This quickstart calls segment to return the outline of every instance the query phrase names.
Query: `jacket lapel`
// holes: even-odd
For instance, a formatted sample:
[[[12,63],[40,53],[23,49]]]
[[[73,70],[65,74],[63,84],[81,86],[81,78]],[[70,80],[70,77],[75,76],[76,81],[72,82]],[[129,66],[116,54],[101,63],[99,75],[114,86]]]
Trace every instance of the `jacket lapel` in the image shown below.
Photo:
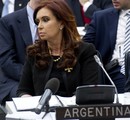
[[[2,0],[0,0],[0,17],[1,17],[3,6],[4,6]]]
[[[27,13],[27,9],[25,8],[24,7],[21,11],[21,13],[17,19],[18,25],[21,35],[23,39],[23,40],[27,46],[33,43],[32,41],[32,37],[30,27]]]
[[[26,6],[29,1],[30,0],[15,0],[14,5],[14,9],[15,11],[20,9]]]
[[[111,13],[110,12],[107,19],[108,19],[109,24],[109,28],[110,38],[112,49],[114,49],[115,47],[116,41],[117,31],[118,23],[119,15],[119,11],[118,11],[114,9],[113,10]],[[113,51],[114,50],[112,50],[112,51]]]

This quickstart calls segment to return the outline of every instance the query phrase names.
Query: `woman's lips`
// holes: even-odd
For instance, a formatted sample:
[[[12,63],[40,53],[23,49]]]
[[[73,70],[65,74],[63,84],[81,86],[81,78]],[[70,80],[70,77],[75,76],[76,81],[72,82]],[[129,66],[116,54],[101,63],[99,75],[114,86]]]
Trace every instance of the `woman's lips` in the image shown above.
[[[39,32],[40,37],[41,36],[44,36],[46,34],[43,32]]]

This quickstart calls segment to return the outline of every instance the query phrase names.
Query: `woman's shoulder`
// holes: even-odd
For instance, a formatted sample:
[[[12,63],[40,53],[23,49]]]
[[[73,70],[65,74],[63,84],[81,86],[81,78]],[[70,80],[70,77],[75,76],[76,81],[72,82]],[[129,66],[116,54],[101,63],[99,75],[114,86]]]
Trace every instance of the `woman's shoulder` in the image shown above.
[[[97,52],[94,45],[91,43],[83,42],[80,44],[78,57],[79,57],[83,58],[81,57],[86,58],[90,56],[95,56],[93,55],[97,54]]]
[[[95,47],[92,43],[85,42],[81,42],[79,49],[82,50],[96,50]]]

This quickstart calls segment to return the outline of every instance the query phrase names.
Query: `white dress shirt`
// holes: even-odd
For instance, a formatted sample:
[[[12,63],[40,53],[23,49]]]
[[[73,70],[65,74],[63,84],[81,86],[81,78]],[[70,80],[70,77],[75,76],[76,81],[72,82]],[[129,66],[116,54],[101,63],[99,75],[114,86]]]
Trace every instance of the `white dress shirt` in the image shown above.
[[[83,9],[85,12],[92,3],[93,5],[93,0],[90,0],[84,4]]]
[[[117,30],[116,43],[112,58],[113,59],[118,59],[120,65],[122,65],[123,57],[124,42],[125,40],[125,31],[127,18],[126,13],[129,11],[130,11],[130,10],[126,10],[122,10],[120,13],[119,17]]]
[[[14,12],[14,8],[15,0],[9,0],[9,4],[8,7],[9,13],[10,13]],[[5,1],[5,0],[2,0],[4,5]]]
[[[34,22],[33,17],[34,10],[28,5],[30,4],[27,4],[27,12],[30,26],[32,36],[33,44],[34,42],[38,37],[37,32],[37,26]]]

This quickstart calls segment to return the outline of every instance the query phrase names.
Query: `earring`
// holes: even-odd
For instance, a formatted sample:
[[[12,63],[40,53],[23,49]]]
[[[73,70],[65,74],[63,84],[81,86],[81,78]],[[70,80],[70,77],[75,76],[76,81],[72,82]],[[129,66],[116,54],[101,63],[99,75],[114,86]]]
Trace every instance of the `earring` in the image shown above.
[[[60,31],[61,30],[64,28],[60,27]]]

